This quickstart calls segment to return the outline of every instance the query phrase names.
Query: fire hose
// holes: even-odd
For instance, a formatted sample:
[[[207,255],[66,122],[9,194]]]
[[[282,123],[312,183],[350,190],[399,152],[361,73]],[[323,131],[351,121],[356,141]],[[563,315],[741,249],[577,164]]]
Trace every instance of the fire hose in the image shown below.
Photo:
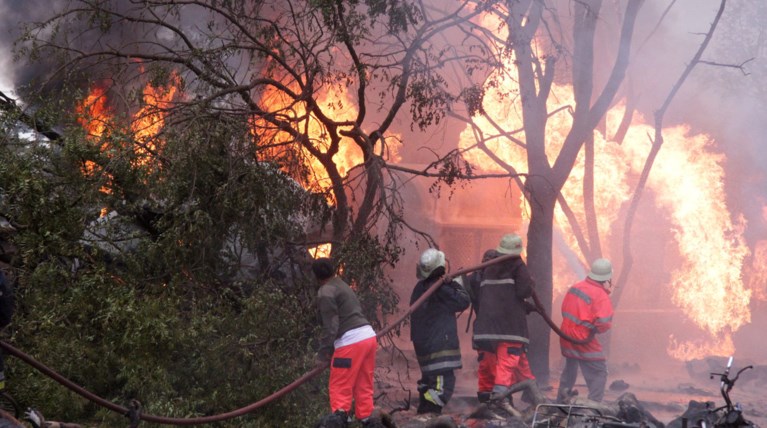
[[[0,348],[23,361],[60,384],[81,396],[105,408],[117,413],[149,422],[160,424],[181,426],[214,423],[242,416],[252,412],[284,396],[321,373],[328,367],[329,363],[320,364],[277,391],[266,397],[249,405],[227,412],[208,416],[185,418],[166,417],[140,413],[133,404],[130,408],[119,405],[100,397],[66,378],[5,341],[0,341]],[[383,337],[400,324],[438,290],[441,285],[448,280],[518,256],[512,255],[504,255],[472,267],[460,269],[442,277],[435,285],[431,287],[392,323],[377,332],[377,338]],[[593,338],[593,330],[590,336],[582,341],[568,337],[559,329],[547,315],[543,306],[534,292],[533,297],[537,311],[558,335],[574,343],[586,343]]]
[[[533,289],[532,296],[536,310],[552,330],[563,339],[575,344],[586,344],[592,341],[596,333],[596,329],[590,329],[588,336],[583,339],[577,339],[569,336],[565,333],[557,326],[546,312],[544,306]]]

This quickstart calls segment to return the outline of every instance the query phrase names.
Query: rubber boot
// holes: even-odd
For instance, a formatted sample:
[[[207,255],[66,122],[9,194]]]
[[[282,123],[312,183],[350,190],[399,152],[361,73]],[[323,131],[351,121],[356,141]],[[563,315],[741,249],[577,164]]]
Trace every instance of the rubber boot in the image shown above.
[[[573,396],[577,396],[577,390],[573,390],[569,388],[560,387],[557,393],[556,402],[560,404],[568,404]]]
[[[522,395],[522,400],[531,405],[536,406],[542,404],[546,404],[550,402],[547,397],[543,394],[538,385],[535,381],[529,383],[528,387],[525,390]]]
[[[509,402],[508,397],[504,394],[500,394],[493,392],[488,403],[488,407],[492,410],[498,409],[504,412],[513,417],[522,418],[522,413],[518,410]]]

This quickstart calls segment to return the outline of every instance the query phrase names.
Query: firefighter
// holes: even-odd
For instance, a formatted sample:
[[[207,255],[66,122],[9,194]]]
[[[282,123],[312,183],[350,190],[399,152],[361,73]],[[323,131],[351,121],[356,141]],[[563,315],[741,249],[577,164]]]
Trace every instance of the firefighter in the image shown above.
[[[488,342],[483,342],[479,343],[473,343],[473,348],[477,350],[478,366],[478,387],[477,398],[480,403],[485,403],[489,401],[494,384],[495,376],[495,367],[496,363],[495,350]],[[480,309],[478,300],[481,282],[483,277],[483,270],[478,270],[468,275],[468,285],[467,289],[471,298],[472,310],[478,314]],[[482,258],[482,263],[488,262],[499,255],[493,248],[485,251]]]
[[[570,287],[563,300],[561,310],[563,318],[561,329],[566,335],[578,340],[592,339],[584,344],[579,344],[560,338],[561,353],[565,358],[565,366],[560,379],[558,394],[558,402],[570,395],[578,374],[579,366],[587,385],[589,399],[598,402],[603,401],[607,377],[606,356],[600,343],[595,336],[596,333],[605,333],[610,329],[613,316],[613,308],[609,296],[611,289],[612,266],[610,261],[603,258],[595,259],[586,278]]]
[[[455,280],[446,278],[439,289],[414,310],[411,316],[411,337],[422,376],[418,382],[419,402],[417,413],[426,416],[439,415],[453,394],[456,382],[454,370],[462,368],[461,357],[457,327],[456,315],[469,307],[470,299],[462,284],[462,280],[459,276]],[[431,287],[436,285],[445,272],[445,257],[444,252],[431,248],[423,252],[417,266],[417,275],[418,281],[412,292],[410,302],[411,306]]]
[[[331,410],[343,423],[347,421],[354,401],[355,416],[366,426],[372,424],[370,417],[374,409],[373,398],[373,377],[377,344],[375,332],[363,314],[359,300],[351,288],[335,274],[335,267],[329,258],[319,258],[312,263],[312,270],[320,286],[318,292],[318,307],[323,329],[316,360],[317,364],[324,365],[330,363],[329,392]]]
[[[524,299],[531,297],[534,283],[521,256],[522,248],[522,239],[515,233],[503,235],[496,250],[499,256],[512,255],[513,257],[485,268],[479,289],[478,302],[479,309],[474,326],[473,342],[478,349],[487,350],[496,357],[495,376],[489,402],[490,406],[499,408],[513,416],[520,416],[519,412],[506,401],[510,387],[515,383],[535,379],[530,369],[526,349],[529,343],[527,320],[527,306]]]

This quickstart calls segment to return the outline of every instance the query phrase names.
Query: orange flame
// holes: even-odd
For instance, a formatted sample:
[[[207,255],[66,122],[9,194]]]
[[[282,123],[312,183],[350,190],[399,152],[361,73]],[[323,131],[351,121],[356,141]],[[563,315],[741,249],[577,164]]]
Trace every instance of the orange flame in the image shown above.
[[[756,243],[746,277],[748,278],[748,289],[753,292],[754,297],[762,301],[767,300],[767,240],[761,240]]]
[[[744,222],[742,218],[732,218],[727,207],[723,183],[725,174],[722,166],[723,156],[714,152],[709,137],[702,135],[691,135],[687,126],[664,129],[665,144],[654,164],[648,187],[654,195],[659,210],[666,213],[673,228],[675,242],[682,261],[671,273],[672,300],[686,316],[711,338],[707,341],[679,342],[671,336],[668,351],[674,358],[685,359],[708,355],[728,355],[734,350],[731,334],[750,321],[749,301],[752,293],[744,285],[741,274],[749,250],[743,238]],[[650,145],[646,135],[653,135],[653,129],[638,113],[622,145],[611,142],[598,131],[594,133],[595,157],[595,205],[599,216],[597,220],[600,236],[606,238],[618,225],[619,207],[630,198],[629,180],[635,179],[643,167]],[[498,89],[488,85],[484,102],[484,111],[505,130],[522,130],[521,99],[508,96],[516,87],[514,58],[509,58],[503,74],[492,75]],[[545,140],[547,144],[546,153],[551,163],[557,155],[572,124],[571,114],[563,106],[574,105],[572,87],[554,83],[547,110],[554,113],[547,121]],[[585,214],[582,202],[583,152],[581,152],[562,192],[582,228],[585,223]],[[498,137],[487,140],[487,147],[497,156],[520,172],[528,172],[526,151],[511,139]],[[475,117],[476,128],[468,127],[460,134],[459,148],[467,149],[477,142],[477,135],[486,137],[500,134],[485,117]],[[478,169],[487,172],[504,172],[495,162],[477,147],[465,152],[465,158]],[[558,208],[555,220],[570,248],[577,249],[568,223]],[[607,112],[607,135],[613,134],[622,116],[624,105],[620,105]],[[524,144],[523,131],[513,135]],[[603,245],[604,252],[610,255],[610,249]],[[555,267],[557,276],[563,270]]]
[[[113,115],[107,105],[106,88],[101,86],[94,86],[84,100],[75,108],[78,115],[77,120],[86,131],[91,138],[98,138],[103,136],[106,132]]]
[[[317,259],[321,258],[330,257],[331,252],[332,248],[332,244],[326,243],[327,244],[322,244],[309,248],[308,250],[312,258]]]
[[[170,84],[163,86],[156,86],[150,83],[143,88],[143,98],[144,106],[132,117],[130,125],[136,142],[134,149],[138,159],[134,166],[145,165],[157,151],[156,138],[162,128],[172,101],[180,84],[180,78],[175,72],[171,74]],[[78,116],[78,123],[86,130],[88,140],[93,144],[97,144],[99,149],[103,153],[108,151],[112,144],[108,138],[110,129],[114,126],[115,116],[108,104],[107,87],[98,85],[91,88],[88,94],[76,108]],[[112,193],[111,184],[111,176],[101,168],[94,161],[86,160],[83,169],[83,174],[91,175],[99,171],[108,177],[107,183],[99,190],[107,194]],[[107,215],[104,207],[101,211],[101,216]]]
[[[109,129],[112,125],[113,113],[107,104],[106,87],[98,85],[92,88],[87,96],[80,104],[76,106],[77,120],[87,133],[86,138],[93,144],[97,144],[101,152],[108,150],[109,145],[103,141],[103,137],[107,134]],[[90,160],[86,160],[81,171],[86,177],[95,175],[98,172],[106,174],[107,180],[107,184],[101,186],[100,191],[107,194],[112,192],[110,187],[111,177],[108,173],[104,171],[94,162]],[[106,214],[106,209],[102,209],[100,215],[103,216]]]
[[[155,139],[164,125],[168,111],[172,106],[172,102],[180,85],[180,76],[173,71],[167,85],[156,86],[150,83],[143,88],[143,99],[144,105],[134,116],[130,125],[137,143],[134,150],[138,157],[137,164],[146,165],[156,153],[158,149]]]
[[[263,158],[277,160],[286,157],[297,157],[309,173],[305,175],[286,170],[308,190],[314,192],[327,193],[329,202],[334,204],[334,198],[328,191],[332,185],[327,171],[320,161],[302,146],[296,143],[295,138],[285,131],[276,129],[261,118],[253,120],[253,133],[260,141],[268,141],[273,149],[263,151]],[[305,103],[297,103],[292,99],[287,99],[273,90],[262,96],[261,103],[266,111],[278,111],[287,117],[287,121],[295,124],[294,128],[298,133],[308,135],[311,143],[320,150],[326,152],[331,145],[330,134],[321,122],[313,115],[307,115]],[[353,121],[358,113],[358,109],[346,86],[333,86],[325,89],[317,98],[316,102],[328,117],[336,121]],[[364,162],[362,151],[356,143],[347,137],[342,137],[338,151],[332,159],[342,177],[348,175],[352,169]],[[399,162],[398,144],[390,145],[389,161]],[[396,141],[401,140],[395,135],[388,136]],[[352,127],[344,127],[348,130]]]

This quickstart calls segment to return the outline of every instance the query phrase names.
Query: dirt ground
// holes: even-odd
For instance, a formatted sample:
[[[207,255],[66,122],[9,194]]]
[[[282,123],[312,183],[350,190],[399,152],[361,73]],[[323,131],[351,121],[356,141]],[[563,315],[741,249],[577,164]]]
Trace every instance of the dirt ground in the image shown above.
[[[723,371],[727,358],[711,357],[686,363],[672,360],[663,363],[662,369],[656,369],[658,364],[643,368],[637,363],[609,365],[608,388],[605,395],[605,402],[614,402],[625,392],[633,393],[647,411],[662,423],[667,424],[683,414],[692,400],[700,402],[713,402],[715,406],[725,405],[719,389],[719,377],[710,378],[710,373]],[[407,350],[400,350],[399,358],[383,357],[379,362],[379,397],[375,404],[388,411],[403,406],[410,392],[411,407],[409,411],[401,411],[397,419],[402,420],[415,414],[418,399],[416,389],[419,372],[414,356]],[[746,418],[762,428],[767,427],[767,361],[738,361],[737,356],[731,374],[750,364],[755,368],[742,373],[730,394],[732,401],[741,405]],[[464,358],[464,368],[456,372],[458,380],[454,397],[445,409],[445,413],[453,415],[455,420],[464,420],[476,407],[476,368],[470,358]],[[560,371],[552,366],[552,385],[543,393],[552,400],[556,397],[556,389]],[[587,394],[587,388],[580,375],[575,387],[584,398]],[[403,357],[410,357],[406,369],[403,365]]]
[[[725,368],[726,359],[713,357],[702,360],[696,360],[688,363],[670,362],[663,373],[654,373],[647,370],[633,370],[621,367],[613,368],[608,379],[608,384],[621,379],[629,385],[628,391],[633,393],[657,419],[666,424],[684,413],[691,400],[702,402],[713,402],[717,407],[725,404],[721,395],[719,376],[710,377],[710,372],[720,372]],[[740,403],[746,418],[761,427],[767,427],[767,366],[753,362],[735,360],[731,375],[741,368],[751,364],[754,368],[743,372],[730,393],[730,397],[733,403]],[[615,400],[622,392],[607,390],[606,400]],[[585,384],[579,388],[586,392]]]

